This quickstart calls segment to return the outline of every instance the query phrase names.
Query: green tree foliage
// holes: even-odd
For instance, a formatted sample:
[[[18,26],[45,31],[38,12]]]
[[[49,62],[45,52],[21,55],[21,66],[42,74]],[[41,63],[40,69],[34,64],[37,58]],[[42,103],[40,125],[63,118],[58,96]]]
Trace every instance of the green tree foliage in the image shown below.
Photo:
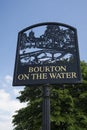
[[[83,60],[81,63],[81,69],[83,81],[82,84],[72,85],[50,85],[50,89],[51,95],[50,93],[51,105],[51,130],[87,130],[87,62],[86,64]],[[19,102],[26,102],[27,104],[27,106],[17,111],[16,115],[13,116],[13,123],[15,127],[14,130],[41,130],[42,122],[42,87],[28,87],[30,86],[26,87],[25,86],[24,90],[20,92],[22,94],[17,98],[21,101]]]

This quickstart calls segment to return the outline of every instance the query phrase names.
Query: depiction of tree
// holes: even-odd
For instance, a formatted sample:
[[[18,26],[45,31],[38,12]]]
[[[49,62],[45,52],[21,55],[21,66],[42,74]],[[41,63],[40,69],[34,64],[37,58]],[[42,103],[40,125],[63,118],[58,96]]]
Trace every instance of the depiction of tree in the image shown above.
[[[44,34],[44,35],[46,42],[48,42],[47,48],[48,47],[50,46],[51,48],[56,47],[60,47],[60,40],[62,40],[62,35],[60,34],[62,34],[59,26],[55,25],[48,25],[46,30]]]
[[[66,30],[64,30],[64,44],[63,48],[67,49],[71,48],[75,48],[75,39],[74,32],[72,30],[68,29]]]
[[[23,49],[25,48],[25,45],[27,41],[27,35],[28,34],[24,33],[21,35],[20,42],[20,48]]]
[[[35,32],[31,30],[29,32],[25,32],[21,34],[20,51],[20,60],[21,60],[27,64],[29,63],[29,64],[33,63],[37,64],[54,63],[56,63],[60,61],[60,60],[63,61],[67,62],[71,61],[73,62],[75,58],[75,53],[76,49],[75,44],[75,33],[72,29],[61,26],[55,25],[46,25],[46,29],[45,29],[43,34],[42,34],[37,37],[35,35],[36,32]],[[41,55],[42,54],[44,53],[48,53],[48,55],[44,57],[41,57],[40,57]],[[34,51],[35,52],[30,51],[31,48],[31,51],[33,47]],[[38,50],[36,49],[42,49],[40,50],[36,51]],[[34,57],[34,59],[31,58]],[[51,55],[50,57],[48,56]]]
[[[32,42],[36,41],[35,40],[34,32],[31,30],[31,32],[29,32],[29,40]]]
[[[29,36],[28,37],[26,33],[24,33],[22,34],[21,39],[21,49],[25,49],[23,48],[28,47],[30,46],[26,46],[26,43],[30,43],[30,45],[31,47],[34,42],[35,44],[34,48],[35,47],[41,48],[54,49],[63,49],[65,50],[70,49],[74,49],[75,47],[75,40],[74,31],[73,31],[70,29],[65,29],[65,31],[62,27],[61,29],[60,26],[56,25],[47,25],[46,27],[46,31],[45,29],[44,34],[40,35],[39,37],[35,37],[35,33],[31,30],[31,32],[29,32]]]
[[[49,48],[53,48],[68,49],[76,47],[75,46],[75,40],[74,31],[73,31],[69,29],[65,29],[65,31],[62,27],[62,29],[57,25],[48,25],[47,28],[44,33],[44,38],[47,45],[46,47]]]

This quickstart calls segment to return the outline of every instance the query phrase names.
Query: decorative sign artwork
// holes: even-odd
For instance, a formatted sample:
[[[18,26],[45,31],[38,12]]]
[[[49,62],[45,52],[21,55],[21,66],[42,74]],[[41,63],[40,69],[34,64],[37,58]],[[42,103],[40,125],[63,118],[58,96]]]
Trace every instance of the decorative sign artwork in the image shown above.
[[[18,36],[18,40],[16,56],[15,67],[14,72],[13,85],[16,86],[20,86],[34,84],[54,84],[73,83],[80,83],[81,81],[80,68],[79,53],[78,49],[77,32],[75,28],[71,26],[64,24],[51,22],[49,23],[42,23],[34,25],[31,26],[26,28],[19,32]]]

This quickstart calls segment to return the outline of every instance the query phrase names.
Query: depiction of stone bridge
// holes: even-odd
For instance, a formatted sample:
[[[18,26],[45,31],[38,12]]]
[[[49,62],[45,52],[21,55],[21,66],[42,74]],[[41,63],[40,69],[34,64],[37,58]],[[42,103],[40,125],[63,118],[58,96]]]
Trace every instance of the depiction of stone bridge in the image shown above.
[[[42,50],[33,52],[22,54],[20,54],[20,59],[21,63],[26,64],[42,64],[51,63],[55,63],[61,60],[61,61],[64,60],[64,56],[65,58],[65,60],[66,58],[68,62],[72,56],[73,59],[72,51],[68,50],[67,51],[66,53],[64,50],[61,50],[57,51],[59,50],[48,49],[44,49]]]

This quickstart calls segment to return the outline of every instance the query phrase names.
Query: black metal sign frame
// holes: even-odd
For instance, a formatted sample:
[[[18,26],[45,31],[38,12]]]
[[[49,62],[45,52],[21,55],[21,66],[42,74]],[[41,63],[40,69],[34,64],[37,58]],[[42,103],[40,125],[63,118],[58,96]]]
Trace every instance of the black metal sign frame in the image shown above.
[[[41,23],[30,26],[22,30],[18,33],[18,39],[16,55],[15,65],[13,82],[13,86],[19,86],[35,84],[53,84],[72,83],[79,83],[81,82],[80,65],[79,52],[78,45],[77,32],[76,28],[73,27],[65,24],[53,22],[48,22],[44,23]]]

